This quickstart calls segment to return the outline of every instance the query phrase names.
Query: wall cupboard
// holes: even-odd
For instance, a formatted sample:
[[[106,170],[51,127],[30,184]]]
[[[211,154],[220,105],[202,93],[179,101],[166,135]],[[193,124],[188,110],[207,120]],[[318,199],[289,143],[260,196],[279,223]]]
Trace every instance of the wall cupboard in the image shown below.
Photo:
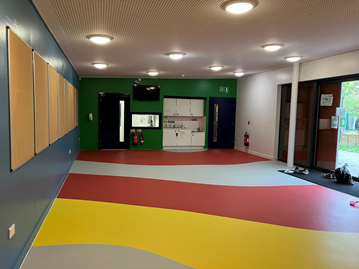
[[[176,116],[203,117],[204,115],[204,100],[202,99],[184,99],[168,98],[164,98],[164,116]]]

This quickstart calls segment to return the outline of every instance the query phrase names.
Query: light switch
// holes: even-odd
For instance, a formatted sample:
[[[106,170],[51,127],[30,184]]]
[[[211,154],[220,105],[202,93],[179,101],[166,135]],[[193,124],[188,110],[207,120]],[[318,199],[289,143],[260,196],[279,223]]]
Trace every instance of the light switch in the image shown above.
[[[14,236],[15,232],[15,224],[12,224],[10,228],[8,230],[8,239],[10,239]]]

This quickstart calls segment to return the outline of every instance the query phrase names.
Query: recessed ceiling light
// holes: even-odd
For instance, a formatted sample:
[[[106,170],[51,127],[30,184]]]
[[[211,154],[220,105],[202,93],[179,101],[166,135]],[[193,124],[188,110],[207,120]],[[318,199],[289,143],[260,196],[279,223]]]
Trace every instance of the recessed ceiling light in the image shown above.
[[[234,72],[235,76],[240,77],[244,75],[244,72]]]
[[[99,69],[103,69],[107,67],[109,65],[106,63],[94,63],[91,65],[95,65],[93,66]]]
[[[276,51],[283,47],[285,45],[281,44],[266,44],[268,45],[264,45],[261,47],[268,51]]]
[[[254,1],[246,0],[248,1],[229,1],[224,4],[224,6],[223,6],[226,11],[237,14],[244,13],[250,10],[256,6],[258,4]]]
[[[222,69],[224,67],[222,66],[210,66],[209,68],[214,71],[218,71]]]
[[[166,54],[172,59],[181,59],[185,54],[186,53],[178,52],[175,52],[171,53]]]
[[[97,44],[104,44],[112,40],[113,38],[112,36],[104,35],[87,35],[89,36],[85,36],[93,42]]]
[[[159,73],[160,72],[154,71],[148,71],[147,74],[151,76],[157,76]]]
[[[299,56],[288,56],[290,57],[286,57],[285,59],[290,62],[294,62],[298,61],[303,57]]]

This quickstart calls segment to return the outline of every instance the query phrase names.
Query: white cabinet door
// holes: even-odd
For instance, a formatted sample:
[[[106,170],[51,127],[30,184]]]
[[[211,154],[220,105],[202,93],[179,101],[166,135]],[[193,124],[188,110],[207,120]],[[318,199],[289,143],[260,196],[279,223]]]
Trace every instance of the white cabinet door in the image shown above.
[[[192,146],[205,146],[205,135],[204,131],[203,133],[201,132],[197,132],[199,133],[192,133]]]
[[[171,98],[164,98],[164,116],[173,116],[177,115],[176,108],[177,99]]]
[[[191,146],[191,130],[187,130],[179,129],[178,132],[178,136],[177,145],[180,146]]]
[[[163,146],[177,146],[177,138],[176,134],[177,130],[175,129],[164,129],[163,132]]]
[[[196,99],[191,99],[191,116],[204,116],[204,100]]]
[[[177,116],[191,116],[190,109],[191,104],[190,101],[192,100],[188,99],[177,99]]]

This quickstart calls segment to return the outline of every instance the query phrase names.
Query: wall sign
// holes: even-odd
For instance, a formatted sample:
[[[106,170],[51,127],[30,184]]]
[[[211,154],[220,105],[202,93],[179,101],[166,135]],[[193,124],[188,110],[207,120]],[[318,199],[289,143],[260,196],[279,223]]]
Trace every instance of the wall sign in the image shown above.
[[[333,95],[331,94],[322,94],[321,96],[321,100],[320,105],[323,106],[332,106],[333,102]]]
[[[339,127],[342,128],[346,128],[346,117],[340,117],[339,123]]]
[[[336,109],[336,116],[345,117],[346,115],[346,108],[342,108],[338,107]]]
[[[230,92],[229,91],[229,87],[221,86],[219,88],[219,92],[226,93]]]

